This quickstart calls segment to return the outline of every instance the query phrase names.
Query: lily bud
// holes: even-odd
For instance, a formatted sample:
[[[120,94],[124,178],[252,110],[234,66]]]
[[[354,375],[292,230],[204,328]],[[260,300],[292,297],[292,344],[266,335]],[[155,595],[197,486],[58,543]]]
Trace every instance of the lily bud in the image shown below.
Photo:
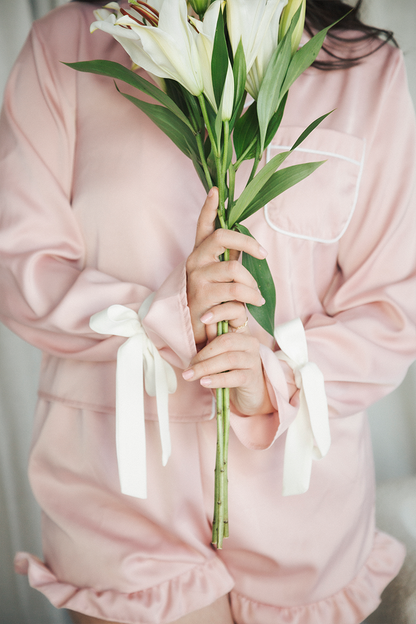
[[[306,0],[288,0],[288,2],[282,13],[279,26],[279,41],[281,41],[291,25],[291,21],[298,10],[301,7],[299,18],[292,35],[292,56],[297,51],[302,35],[304,28],[306,9]]]
[[[212,1],[213,0],[188,0],[188,3],[199,17],[201,20],[210,5]]]

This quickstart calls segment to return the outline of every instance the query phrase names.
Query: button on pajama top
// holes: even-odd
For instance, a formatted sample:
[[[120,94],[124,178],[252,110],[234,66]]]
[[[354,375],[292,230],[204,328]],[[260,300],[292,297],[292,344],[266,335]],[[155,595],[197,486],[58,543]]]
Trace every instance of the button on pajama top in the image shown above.
[[[5,97],[0,136],[0,313],[3,323],[44,352],[29,472],[34,493],[43,510],[44,562],[24,552],[16,556],[16,569],[55,604],[100,618],[129,623],[166,624],[229,593],[236,624],[357,624],[376,608],[382,588],[397,574],[403,559],[403,546],[374,528],[374,479],[370,437],[364,409],[399,385],[416,353],[415,312],[415,127],[401,52],[387,44],[350,70],[323,72],[310,67],[291,89],[284,120],[264,159],[290,147],[304,128],[317,117],[335,108],[286,163],[327,160],[311,177],[272,201],[245,223],[266,250],[277,293],[276,326],[300,317],[305,328],[309,359],[323,372],[328,403],[332,445],[325,459],[313,462],[310,489],[300,496],[282,496],[282,474],[286,432],[298,413],[299,397],[292,368],[275,356],[280,347],[250,318],[250,331],[261,341],[261,357],[275,413],[245,418],[232,414],[229,469],[230,535],[220,552],[210,546],[216,434],[212,392],[182,379],[181,373],[196,353],[186,296],[185,260],[193,249],[197,219],[206,194],[190,162],[148,118],[118,94],[110,78],[78,73],[61,63],[104,58],[130,65],[124,50],[104,32],[89,33],[93,7],[71,2],[36,23],[11,75]],[[142,500],[121,494],[115,452],[115,376],[117,351],[125,338],[94,333],[89,327],[90,316],[116,303],[137,310],[152,292],[153,301],[143,323],[146,333],[176,373],[178,388],[169,398],[172,456],[162,467],[155,398],[145,395],[148,497]]]

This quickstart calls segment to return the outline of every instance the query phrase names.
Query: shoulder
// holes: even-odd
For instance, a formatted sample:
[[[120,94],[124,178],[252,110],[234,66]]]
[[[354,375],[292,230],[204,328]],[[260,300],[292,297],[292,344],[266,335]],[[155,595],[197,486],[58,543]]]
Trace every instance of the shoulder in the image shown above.
[[[59,83],[65,83],[65,88],[75,81],[75,72],[64,64],[101,58],[124,62],[126,55],[121,47],[113,38],[100,31],[90,33],[90,26],[95,18],[93,12],[97,5],[81,2],[69,2],[56,8],[40,19],[36,20],[33,24],[27,43],[22,51],[17,64],[23,72],[26,63],[33,63],[39,76],[51,75]]]
[[[326,51],[322,50],[317,60],[331,60],[334,56],[349,59],[360,58],[357,64],[350,68],[350,70],[335,70],[337,71],[360,75],[366,74],[369,78],[373,77],[377,79],[383,78],[388,80],[390,75],[395,72],[397,67],[404,64],[402,51],[391,43],[383,41],[376,37],[363,40],[361,32],[353,31],[340,31],[335,39],[327,36],[324,46]]]
[[[95,20],[93,12],[97,5],[80,2],[69,2],[49,12],[50,13],[33,23],[31,37],[35,45],[40,45],[49,56],[60,60],[69,62],[97,57],[102,47],[111,38],[103,36],[102,32],[90,34],[90,24]]]
[[[94,11],[94,5],[82,2],[67,2],[67,3],[54,9],[41,18],[34,22],[32,29],[38,36],[47,38],[49,40],[52,36],[52,40],[64,36],[69,36],[73,33],[73,29],[87,27],[89,28],[89,24],[94,20],[93,9]]]

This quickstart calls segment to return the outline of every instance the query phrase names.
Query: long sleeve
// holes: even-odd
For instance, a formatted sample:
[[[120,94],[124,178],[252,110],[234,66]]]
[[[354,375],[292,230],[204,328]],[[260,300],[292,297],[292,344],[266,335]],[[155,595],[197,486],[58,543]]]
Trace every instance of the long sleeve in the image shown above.
[[[310,360],[316,362],[324,374],[331,416],[345,416],[361,411],[399,385],[416,354],[416,140],[414,113],[408,92],[402,54],[397,54],[395,63],[391,64],[389,79],[382,98],[374,112],[373,124],[366,138],[366,151],[358,200],[355,212],[348,227],[339,242],[338,269],[323,301],[324,314],[312,314],[305,322]]]
[[[276,199],[266,215],[276,232],[273,238],[269,227],[253,222],[257,237],[272,254],[277,296],[276,325],[299,317],[304,325],[310,361],[316,363],[324,376],[330,419],[357,414],[398,386],[416,355],[416,138],[414,113],[407,86],[403,57],[399,51],[387,46],[360,67],[349,70],[349,79],[342,80],[338,71],[324,78],[329,86],[313,84],[313,74],[305,78],[289,107],[308,95],[308,102],[314,102],[313,118],[325,109],[337,109],[326,126],[314,132],[305,144],[304,161],[331,157],[335,163],[328,173],[323,165],[318,175],[313,174],[302,192],[300,185],[291,198]],[[233,417],[242,443],[265,449],[289,427],[297,413],[299,392],[295,384],[294,373],[285,362],[278,361],[274,353],[280,347],[269,343],[261,352],[270,393],[276,412],[253,423]],[[275,143],[281,147],[290,145],[292,120],[297,121],[294,115]],[[340,161],[352,179],[350,190],[336,178]],[[340,194],[345,187],[352,198],[351,208]]]
[[[88,4],[69,3],[36,22],[8,81],[0,127],[0,319],[21,337],[43,350],[39,394],[44,398],[109,413],[114,413],[116,356],[123,338],[98,335],[89,328],[90,316],[116,303],[138,311],[143,301],[154,294],[149,311],[143,321],[144,329],[165,360],[177,369],[178,389],[168,400],[172,420],[209,419],[212,415],[212,393],[196,385],[186,390],[179,371],[188,365],[196,351],[187,303],[185,261],[193,246],[197,219],[205,194],[190,162],[148,118],[120,96],[109,78],[77,73],[62,63],[103,57],[128,65],[128,57],[119,44],[103,33],[88,33],[93,11]],[[145,395],[146,418],[157,418],[156,399]]]
[[[89,319],[92,314],[114,303],[124,304],[137,309],[153,289],[132,280],[123,280],[94,266],[87,256],[86,241],[71,204],[74,188],[75,151],[77,139],[76,72],[59,63],[61,58],[68,60],[74,57],[76,46],[68,40],[68,49],[61,43],[58,59],[44,48],[44,42],[35,27],[13,71],[6,92],[1,124],[0,147],[0,287],[2,294],[0,305],[2,321],[29,342],[46,352],[60,357],[96,361],[114,360],[120,341],[119,337],[102,338],[89,329]],[[185,366],[195,351],[187,314],[184,266],[180,262],[157,292],[148,319],[149,329],[165,357],[177,366]],[[163,321],[163,310],[168,314],[169,324]],[[71,29],[79,33],[84,24],[80,19],[79,29]]]

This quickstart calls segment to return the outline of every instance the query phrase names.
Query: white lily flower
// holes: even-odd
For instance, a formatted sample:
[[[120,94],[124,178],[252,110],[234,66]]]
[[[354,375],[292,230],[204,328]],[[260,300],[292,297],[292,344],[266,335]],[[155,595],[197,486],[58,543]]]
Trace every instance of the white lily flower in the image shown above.
[[[227,0],[227,24],[234,55],[241,39],[245,55],[248,76],[246,87],[249,94],[256,100],[269,61],[278,43],[279,20],[283,9],[286,5],[288,0]]]
[[[190,18],[193,25],[198,30],[197,45],[204,85],[204,93],[215,111],[217,112],[217,108],[213,89],[211,71],[211,65],[215,35],[219,11],[221,10],[222,0],[215,0],[206,11],[203,22],[193,18]],[[226,121],[231,120],[234,96],[234,82],[231,64],[229,61],[228,67],[221,105],[221,115],[222,121]]]
[[[97,9],[93,11],[94,16],[95,16],[97,21],[107,21],[113,24],[115,23],[116,19],[122,16],[118,3],[114,2],[110,2],[103,8]],[[92,32],[98,28],[91,25],[90,31]],[[115,16],[114,11],[117,11]]]
[[[139,2],[131,2],[132,6],[128,12],[121,10],[123,15],[114,19],[115,15],[109,15],[107,19],[94,22],[91,26],[91,30],[100,29],[111,34],[124,48],[134,63],[143,68],[150,73],[164,79],[172,79],[180,83],[192,94],[196,96],[200,95],[203,91],[204,86],[196,43],[197,33],[188,21],[186,0],[159,0],[160,11],[159,16],[144,24],[135,16],[135,5],[139,10],[143,5]],[[153,9],[156,2],[152,0]]]
[[[247,82],[246,87],[249,94],[256,100],[266,71],[271,58],[278,45],[279,39],[278,35],[279,31],[279,25],[281,18],[282,12],[285,6],[285,1],[282,1],[276,9],[270,22],[269,28],[265,31],[263,40],[255,60],[250,70],[247,75]]]
[[[204,15],[210,5],[212,1],[213,0],[188,0],[188,3],[192,8],[195,13],[200,16]]]
[[[290,26],[292,19],[300,6],[302,6],[300,15],[292,36],[292,55],[297,51],[304,29],[306,10],[306,0],[288,0],[288,4],[283,11],[279,29],[279,41],[283,38]]]

